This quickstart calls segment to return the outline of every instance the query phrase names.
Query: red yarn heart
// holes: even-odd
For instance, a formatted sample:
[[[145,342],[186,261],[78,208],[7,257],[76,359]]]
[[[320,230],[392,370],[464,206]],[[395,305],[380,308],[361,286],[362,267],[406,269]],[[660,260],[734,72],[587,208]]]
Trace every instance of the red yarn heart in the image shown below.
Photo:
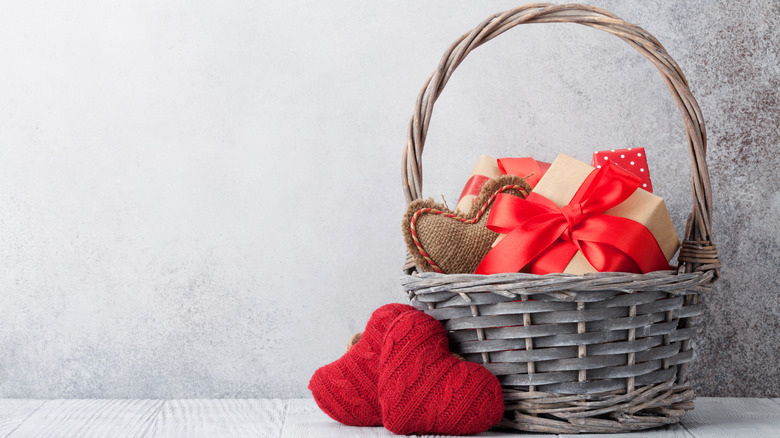
[[[417,311],[401,314],[388,327],[382,348],[378,388],[384,426],[395,434],[437,434],[458,435],[475,434],[485,431],[500,421],[504,412],[504,406],[501,386],[497,378],[481,365],[460,360],[449,352],[447,337],[442,324],[424,313]]]
[[[381,410],[377,392],[380,352],[382,344],[387,328],[393,320],[401,314],[416,310],[409,305],[389,304],[378,308],[372,315],[361,338],[349,351],[336,361],[320,368],[313,375],[308,386],[321,410],[337,421],[349,426],[382,426]]]

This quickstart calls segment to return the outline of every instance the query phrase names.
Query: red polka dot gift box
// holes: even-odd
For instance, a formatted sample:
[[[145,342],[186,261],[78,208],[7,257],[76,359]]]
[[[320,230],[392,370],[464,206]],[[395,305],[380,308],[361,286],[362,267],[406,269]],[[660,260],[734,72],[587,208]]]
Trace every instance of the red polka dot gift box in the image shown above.
[[[594,152],[592,160],[591,166],[599,168],[608,161],[609,161],[634,174],[642,180],[640,187],[651,193],[653,192],[649,171],[644,148],[640,148],[617,149]]]

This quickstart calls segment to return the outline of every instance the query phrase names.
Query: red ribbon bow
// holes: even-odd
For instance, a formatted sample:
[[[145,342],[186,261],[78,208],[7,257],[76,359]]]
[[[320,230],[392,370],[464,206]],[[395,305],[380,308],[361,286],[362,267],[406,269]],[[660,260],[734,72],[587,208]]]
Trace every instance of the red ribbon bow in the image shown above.
[[[591,172],[568,204],[560,207],[547,198],[534,192],[524,199],[511,195],[499,194],[490,213],[487,226],[491,230],[507,236],[490,251],[475,270],[476,274],[489,274],[515,272],[530,264],[530,273],[543,274],[563,271],[577,251],[581,251],[590,264],[599,272],[625,272],[642,273],[669,269],[669,264],[654,236],[644,225],[626,218],[602,214],[607,210],[618,205],[631,196],[642,182],[638,177],[614,165],[608,164]]]

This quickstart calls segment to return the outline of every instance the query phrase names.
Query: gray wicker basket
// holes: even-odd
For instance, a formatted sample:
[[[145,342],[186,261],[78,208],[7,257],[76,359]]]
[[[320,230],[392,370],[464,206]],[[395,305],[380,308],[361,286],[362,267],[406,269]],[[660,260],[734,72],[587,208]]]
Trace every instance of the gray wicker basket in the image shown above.
[[[506,415],[499,427],[528,431],[557,433],[618,432],[650,428],[677,422],[693,405],[694,392],[688,380],[688,367],[694,356],[690,343],[696,332],[696,317],[702,313],[700,295],[710,290],[718,275],[719,261],[711,237],[711,189],[705,160],[706,136],[701,112],[678,66],[653,36],[605,11],[591,6],[534,4],[493,15],[451,45],[418,96],[403,160],[403,181],[407,202],[421,198],[422,176],[421,157],[433,106],[456,67],[470,51],[519,24],[568,22],[585,25],[612,33],[626,42],[652,62],[661,73],[685,121],[691,162],[693,210],[687,224],[677,270],[644,274],[600,273],[577,276],[565,274],[535,275],[522,273],[489,275],[419,273],[408,257],[402,283],[413,305],[441,321],[449,333],[451,350],[468,360],[481,363],[499,377],[504,389]]]

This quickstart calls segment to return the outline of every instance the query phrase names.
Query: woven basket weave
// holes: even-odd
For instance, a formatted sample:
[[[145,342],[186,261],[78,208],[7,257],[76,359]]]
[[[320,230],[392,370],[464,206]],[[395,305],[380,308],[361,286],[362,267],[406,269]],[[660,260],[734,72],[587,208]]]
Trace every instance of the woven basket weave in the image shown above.
[[[504,388],[506,415],[499,427],[528,431],[556,433],[600,432],[605,433],[645,429],[678,422],[693,405],[694,392],[687,378],[688,367],[694,356],[690,343],[695,333],[696,317],[702,313],[700,295],[710,290],[718,275],[719,261],[711,237],[711,189],[705,160],[706,138],[702,115],[681,71],[659,42],[644,30],[598,8],[588,6],[532,4],[494,15],[452,43],[418,96],[403,160],[403,181],[407,202],[421,198],[422,178],[421,157],[434,104],[455,69],[472,50],[517,25],[529,23],[576,23],[612,33],[636,49],[659,69],[684,119],[690,153],[693,211],[688,220],[676,270],[645,274],[599,273],[577,276],[565,274],[536,275],[519,273],[488,275],[418,273],[408,256],[402,283],[413,305],[441,321],[448,332],[451,350],[471,361],[482,363],[498,377]]]

